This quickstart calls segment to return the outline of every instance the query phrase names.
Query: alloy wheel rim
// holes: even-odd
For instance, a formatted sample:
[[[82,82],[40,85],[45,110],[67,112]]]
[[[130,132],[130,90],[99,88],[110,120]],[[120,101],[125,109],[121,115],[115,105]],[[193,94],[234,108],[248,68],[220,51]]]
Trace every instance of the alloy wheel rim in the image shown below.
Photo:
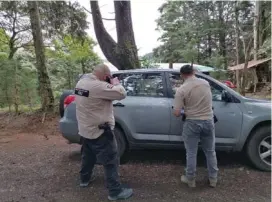
[[[271,166],[271,136],[267,136],[269,137],[266,137],[260,142],[259,147],[259,155],[262,161],[266,164],[270,166]]]

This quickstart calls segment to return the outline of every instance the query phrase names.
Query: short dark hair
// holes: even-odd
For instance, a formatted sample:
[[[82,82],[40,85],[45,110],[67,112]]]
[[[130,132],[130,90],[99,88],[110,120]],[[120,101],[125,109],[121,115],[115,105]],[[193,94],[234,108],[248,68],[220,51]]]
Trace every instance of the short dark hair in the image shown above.
[[[180,73],[183,74],[192,74],[194,71],[193,66],[188,64],[189,65],[185,65],[180,68]]]

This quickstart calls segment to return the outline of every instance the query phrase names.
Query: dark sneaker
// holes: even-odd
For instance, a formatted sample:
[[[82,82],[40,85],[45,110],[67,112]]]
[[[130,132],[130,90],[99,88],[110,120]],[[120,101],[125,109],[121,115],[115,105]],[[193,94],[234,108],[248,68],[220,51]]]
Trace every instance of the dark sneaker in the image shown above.
[[[217,184],[217,178],[209,178],[209,183],[210,187],[215,188]]]
[[[80,187],[88,187],[90,183],[94,181],[96,177],[95,177],[94,173],[93,175],[91,175],[90,179],[84,178],[86,179],[82,178],[81,177],[80,183]]]
[[[114,196],[108,196],[108,199],[111,201],[119,200],[123,200],[127,199],[131,197],[133,193],[133,190],[130,188],[122,188],[122,190],[118,195]]]
[[[197,187],[196,186],[195,179],[190,180],[184,175],[182,175],[181,178],[181,182],[186,184],[191,188]]]

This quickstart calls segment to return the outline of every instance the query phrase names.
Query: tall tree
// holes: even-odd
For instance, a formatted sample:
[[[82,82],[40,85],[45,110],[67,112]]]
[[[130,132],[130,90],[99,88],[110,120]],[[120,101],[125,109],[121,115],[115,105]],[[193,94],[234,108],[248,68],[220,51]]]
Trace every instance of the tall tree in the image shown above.
[[[239,41],[240,37],[239,24],[239,2],[237,1],[235,1],[234,11],[235,15],[235,40],[236,56],[236,65],[239,65],[240,63],[240,56],[239,52],[240,48],[240,39]],[[240,79],[239,70],[236,70],[235,72],[235,76],[236,84],[238,91],[240,91]]]
[[[253,29],[254,35],[254,48],[253,59],[256,60],[258,59],[259,44],[260,40],[259,38],[260,36],[260,32],[259,28],[260,28],[259,24],[260,18],[260,3],[259,1],[255,1],[255,6],[254,23]],[[255,94],[257,85],[258,81],[258,78],[257,73],[255,68],[253,68],[252,71],[254,87],[253,91]]]
[[[231,1],[172,1],[168,0],[159,8],[160,16],[157,22],[158,28],[162,33],[160,40],[163,44],[154,50],[154,55],[158,55],[162,61],[167,62],[171,60],[174,62],[191,62],[192,60],[198,63],[206,65],[219,65],[218,68],[227,68],[228,65],[236,62],[235,33],[235,23],[235,16],[239,22],[239,27],[242,27],[242,30],[252,32],[249,25],[252,25],[253,21],[252,14],[252,2],[239,2],[239,6],[236,13],[234,12],[235,2]],[[244,54],[240,54],[238,58],[244,60]],[[220,60],[215,60],[216,58],[220,58]],[[239,44],[241,42],[238,37]]]
[[[42,110],[46,111],[49,110],[53,110],[54,106],[54,98],[52,90],[50,81],[47,70],[45,58],[45,54],[41,27],[40,20],[39,10],[37,1],[28,1],[28,5],[29,9],[31,26],[34,43],[36,58],[36,64],[38,72],[38,75],[40,94],[42,102]]]
[[[29,20],[28,15],[26,11],[26,3],[24,2],[10,1],[2,1],[4,2],[0,2],[0,28],[1,28],[7,32],[10,36],[7,41],[9,48],[9,54],[8,58],[11,60],[18,49],[27,45],[32,41],[32,39],[29,34],[30,28]]]
[[[90,1],[91,8],[93,21],[96,37],[101,48],[105,56],[108,60],[110,62],[119,69],[131,69],[140,68],[140,63],[138,58],[137,47],[135,42],[131,14],[131,6],[130,1],[114,1],[115,15],[116,26],[117,36],[117,41],[116,43],[106,30],[104,26],[102,16],[99,8],[98,1]]]

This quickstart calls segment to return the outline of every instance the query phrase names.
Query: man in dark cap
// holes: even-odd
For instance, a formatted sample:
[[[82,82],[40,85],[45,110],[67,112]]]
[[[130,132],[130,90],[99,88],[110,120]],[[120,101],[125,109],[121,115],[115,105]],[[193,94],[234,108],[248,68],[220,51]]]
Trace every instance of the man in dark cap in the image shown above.
[[[174,104],[174,115],[178,117],[181,116],[181,111],[184,110],[184,121],[183,130],[182,134],[186,150],[186,174],[181,177],[181,182],[188,184],[189,187],[195,187],[195,173],[196,171],[198,144],[200,140],[201,145],[206,157],[209,176],[209,182],[211,187],[216,187],[217,181],[217,175],[218,171],[216,154],[215,149],[215,135],[213,115],[212,104],[212,98],[211,89],[209,84],[206,80],[195,77],[194,70],[192,65],[185,65],[181,67],[180,72],[181,76],[184,81],[183,85],[178,88],[175,95]]]

